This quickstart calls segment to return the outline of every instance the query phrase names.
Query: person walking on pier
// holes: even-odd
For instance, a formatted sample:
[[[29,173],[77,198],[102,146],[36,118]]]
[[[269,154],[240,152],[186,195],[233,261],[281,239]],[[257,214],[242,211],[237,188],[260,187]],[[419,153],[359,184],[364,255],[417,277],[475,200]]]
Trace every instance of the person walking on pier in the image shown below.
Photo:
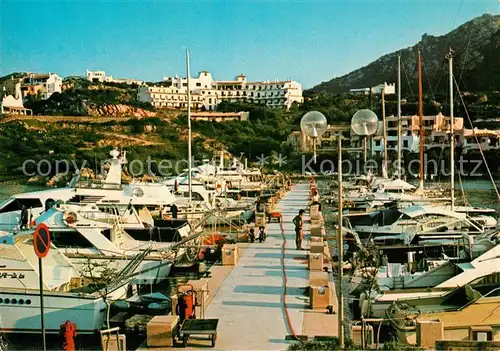
[[[296,242],[296,246],[297,250],[302,250],[303,229],[303,215],[305,211],[301,208],[298,215],[294,217],[293,222],[295,226]]]
[[[316,205],[318,205],[318,211],[322,212],[321,211],[321,204],[319,198],[319,193],[316,191],[315,190],[311,199],[311,206]]]

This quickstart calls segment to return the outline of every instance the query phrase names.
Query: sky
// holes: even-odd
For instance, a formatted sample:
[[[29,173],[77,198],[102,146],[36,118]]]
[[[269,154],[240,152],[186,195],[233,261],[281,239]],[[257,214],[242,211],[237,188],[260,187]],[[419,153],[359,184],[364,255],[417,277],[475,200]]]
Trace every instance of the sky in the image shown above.
[[[108,1],[78,0],[56,1],[46,0],[30,1],[0,0],[0,76],[16,71],[55,72],[62,76],[84,75],[86,69],[102,70],[116,78],[134,78],[150,81],[160,81],[165,76],[186,75],[185,52],[188,47],[191,54],[191,75],[196,76],[198,71],[208,69],[217,80],[228,80],[243,72],[249,81],[283,79],[295,79],[308,88],[366,65],[382,55],[416,44],[424,33],[442,35],[477,16],[487,13],[500,14],[500,0],[436,0],[432,1],[402,0],[385,1],[381,0],[267,1],[185,1],[151,0]]]

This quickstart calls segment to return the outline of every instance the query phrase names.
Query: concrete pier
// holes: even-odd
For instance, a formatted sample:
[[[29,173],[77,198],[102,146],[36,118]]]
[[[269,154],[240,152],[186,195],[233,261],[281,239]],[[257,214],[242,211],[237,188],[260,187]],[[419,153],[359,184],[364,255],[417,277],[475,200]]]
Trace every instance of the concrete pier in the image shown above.
[[[296,335],[312,339],[316,337],[331,337],[337,335],[337,315],[327,314],[325,309],[311,309],[308,291],[310,284],[310,273],[308,265],[309,210],[304,215],[304,239],[302,245],[306,250],[296,251],[294,225],[291,221],[300,209],[306,209],[309,203],[310,185],[305,182],[294,186],[278,203],[274,210],[281,212],[285,238],[285,257],[284,261],[287,278],[287,291],[286,302],[291,329],[288,322],[287,312],[284,306],[284,293],[285,281],[282,268],[282,252],[283,238],[280,223],[274,220],[266,225],[267,240],[263,243],[240,244],[240,258],[235,266],[215,266],[211,268],[212,277],[208,280],[209,290],[207,305],[203,318],[207,319],[214,318],[219,319],[217,339],[215,349],[220,350],[286,350],[289,345],[294,342],[292,328]],[[206,339],[193,337],[188,340],[187,348],[191,350],[207,348],[209,343]],[[333,290],[332,310],[337,311],[337,299]],[[139,350],[170,349],[168,348],[149,348],[144,344]]]
[[[221,285],[207,309],[204,318],[219,318],[217,348],[227,350],[261,350],[266,349],[284,350],[294,340],[285,340],[286,336],[292,334],[288,324],[283,303],[284,281],[282,269],[282,249],[283,239],[279,222],[267,223],[267,240],[263,243],[253,243],[242,251],[240,260]],[[307,269],[307,250],[297,251],[295,247],[295,232],[292,220],[299,210],[308,207],[309,186],[307,183],[297,185],[280,200],[276,208],[282,215],[286,238],[285,265],[288,280],[286,301],[292,326],[297,335],[318,336],[336,336],[336,316],[327,314],[323,311],[314,311],[309,309],[309,298],[307,294],[307,288],[309,284],[309,273]],[[308,225],[306,221],[304,228],[307,235]],[[305,237],[303,247],[307,247],[307,241]],[[198,342],[194,339],[192,347]]]

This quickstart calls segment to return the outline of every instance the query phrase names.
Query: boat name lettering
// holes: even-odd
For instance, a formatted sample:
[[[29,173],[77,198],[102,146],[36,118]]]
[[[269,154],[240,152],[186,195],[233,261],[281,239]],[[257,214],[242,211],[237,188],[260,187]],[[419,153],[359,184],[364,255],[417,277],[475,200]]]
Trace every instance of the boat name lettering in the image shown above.
[[[103,200],[100,202],[105,203],[118,203],[121,201],[119,200]]]
[[[24,274],[18,274],[14,272],[15,273],[0,273],[0,279],[5,278],[11,277],[9,278],[13,279],[23,279],[25,278]]]

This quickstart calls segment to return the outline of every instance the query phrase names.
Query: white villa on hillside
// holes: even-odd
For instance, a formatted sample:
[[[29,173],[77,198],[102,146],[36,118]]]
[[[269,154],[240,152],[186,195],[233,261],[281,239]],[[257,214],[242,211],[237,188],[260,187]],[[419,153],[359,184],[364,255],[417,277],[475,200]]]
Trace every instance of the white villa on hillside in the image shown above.
[[[131,78],[114,78],[111,76],[106,75],[106,71],[91,71],[87,69],[86,72],[86,79],[93,82],[105,82],[118,83],[133,84],[142,85],[143,81]]]
[[[350,89],[349,93],[357,95],[368,95],[371,93],[377,95],[381,95],[383,91],[385,95],[391,95],[396,93],[395,88],[395,83],[392,83],[388,84],[385,82],[383,83],[370,88],[362,88]]]
[[[24,107],[23,102],[23,98],[21,88],[21,84],[22,83],[18,82],[13,85],[13,91],[8,91],[5,85],[2,88],[1,97],[0,114],[11,114],[28,115],[32,115],[32,110]]]

